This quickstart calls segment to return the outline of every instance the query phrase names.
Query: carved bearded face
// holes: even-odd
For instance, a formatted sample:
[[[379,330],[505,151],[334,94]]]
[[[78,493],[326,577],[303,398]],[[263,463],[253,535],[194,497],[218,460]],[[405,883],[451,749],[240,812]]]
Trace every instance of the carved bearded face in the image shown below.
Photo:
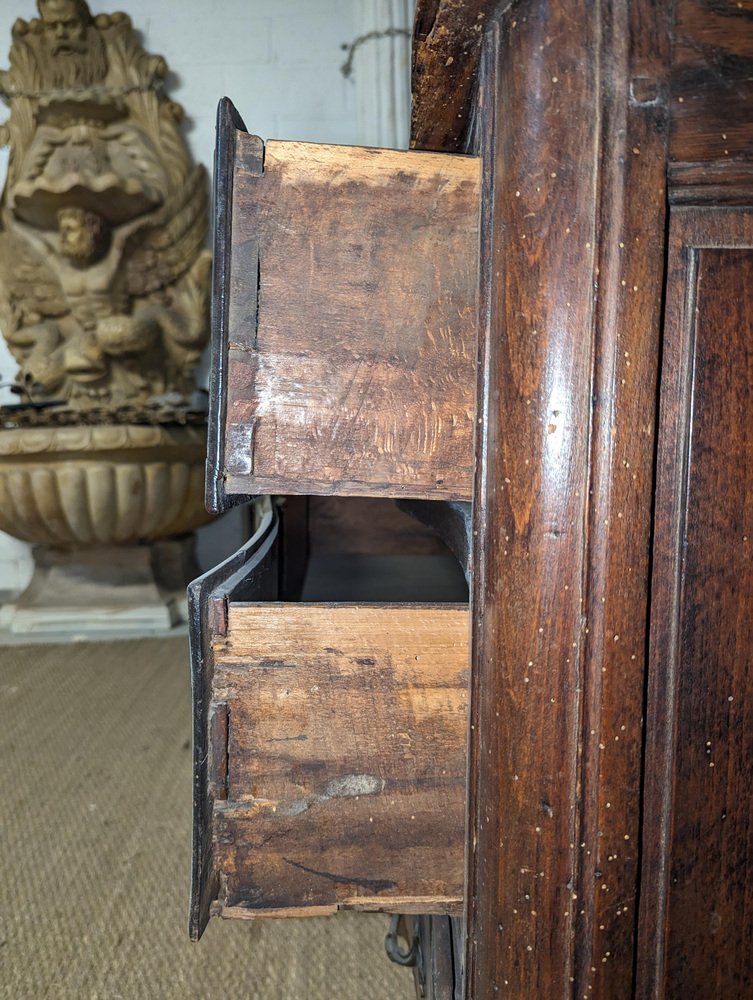
[[[106,253],[109,246],[110,232],[106,221],[98,214],[78,208],[65,208],[58,213],[58,228],[60,239],[60,253],[77,266],[89,266],[100,260]]]
[[[94,24],[88,7],[84,0],[38,0],[40,37],[37,56],[40,72],[45,86],[51,89],[64,89],[88,86],[103,80],[107,72],[107,58],[106,49],[101,33]]]
[[[39,10],[49,50],[53,56],[85,53],[87,45],[87,29],[86,16],[88,12],[85,6],[75,0],[43,0],[39,4]]]

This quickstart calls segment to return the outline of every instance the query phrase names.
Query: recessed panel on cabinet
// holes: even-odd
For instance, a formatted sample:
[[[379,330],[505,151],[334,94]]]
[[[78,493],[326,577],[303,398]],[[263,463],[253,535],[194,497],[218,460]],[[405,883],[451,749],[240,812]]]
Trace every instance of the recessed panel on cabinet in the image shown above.
[[[749,709],[753,700],[753,430],[750,417],[753,382],[753,300],[742,291],[753,287],[753,212],[679,210],[673,219],[661,407],[649,701],[644,887],[642,925],[644,982],[668,1000],[692,997],[749,997],[753,928],[753,888],[749,875],[753,857],[753,728]]]

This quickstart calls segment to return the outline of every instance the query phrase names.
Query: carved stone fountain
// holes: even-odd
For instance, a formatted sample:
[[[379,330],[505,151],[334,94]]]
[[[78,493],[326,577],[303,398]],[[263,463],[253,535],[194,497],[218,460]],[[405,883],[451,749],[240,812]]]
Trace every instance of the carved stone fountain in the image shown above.
[[[39,17],[13,25],[9,70],[0,73],[0,94],[10,107],[10,119],[0,130],[0,140],[11,148],[8,175],[0,207],[0,327],[20,368],[17,378],[18,404],[0,408],[0,529],[35,544],[36,577],[15,608],[14,628],[64,627],[68,618],[81,624],[81,606],[99,605],[88,624],[166,625],[176,620],[176,607],[171,595],[184,587],[182,567],[190,546],[162,540],[185,536],[207,519],[203,504],[205,416],[191,406],[195,368],[207,339],[210,254],[203,249],[208,223],[208,186],[205,168],[193,164],[179,128],[183,109],[165,97],[166,61],[143,51],[126,13],[92,16],[84,0],[38,0]]]

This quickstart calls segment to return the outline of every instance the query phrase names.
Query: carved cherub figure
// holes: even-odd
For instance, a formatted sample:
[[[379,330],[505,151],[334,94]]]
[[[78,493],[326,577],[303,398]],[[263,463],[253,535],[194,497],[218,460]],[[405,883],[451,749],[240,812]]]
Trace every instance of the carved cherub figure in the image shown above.
[[[163,59],[142,52],[126,14],[92,16],[84,0],[38,0],[40,19],[14,25],[10,70],[0,75],[0,90],[12,108],[8,131],[12,154],[0,218],[0,320],[2,331],[21,366],[20,379],[33,399],[64,399],[74,406],[137,404],[168,394],[186,399],[192,391],[192,374],[207,336],[210,256],[203,248],[208,222],[207,178],[203,168],[193,166],[178,127],[180,108],[162,97],[161,82],[167,70]]]
[[[0,239],[7,252],[9,296],[28,306],[35,303],[34,317],[53,313],[40,322],[17,322],[6,335],[12,350],[17,350],[22,368],[21,377],[32,398],[63,397],[80,404],[103,401],[128,402],[168,392],[190,395],[192,370],[206,340],[210,255],[200,249],[207,220],[190,209],[196,193],[190,185],[181,192],[183,204],[171,203],[163,210],[113,228],[102,215],[74,206],[58,210],[58,231],[44,231],[15,219]],[[192,186],[204,187],[204,171],[197,167]],[[187,259],[194,261],[187,270],[182,263]]]

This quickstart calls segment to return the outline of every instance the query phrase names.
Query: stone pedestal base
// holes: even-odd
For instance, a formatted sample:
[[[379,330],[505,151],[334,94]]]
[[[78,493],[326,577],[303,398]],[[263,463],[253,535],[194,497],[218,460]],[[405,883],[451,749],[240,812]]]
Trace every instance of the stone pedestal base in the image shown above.
[[[186,620],[185,591],[188,582],[198,575],[193,553],[194,535],[175,540],[162,540],[148,544],[67,549],[38,546],[34,549],[35,569],[31,584],[15,603],[3,609],[0,624],[12,632],[29,634],[119,632],[142,634],[169,629]]]

